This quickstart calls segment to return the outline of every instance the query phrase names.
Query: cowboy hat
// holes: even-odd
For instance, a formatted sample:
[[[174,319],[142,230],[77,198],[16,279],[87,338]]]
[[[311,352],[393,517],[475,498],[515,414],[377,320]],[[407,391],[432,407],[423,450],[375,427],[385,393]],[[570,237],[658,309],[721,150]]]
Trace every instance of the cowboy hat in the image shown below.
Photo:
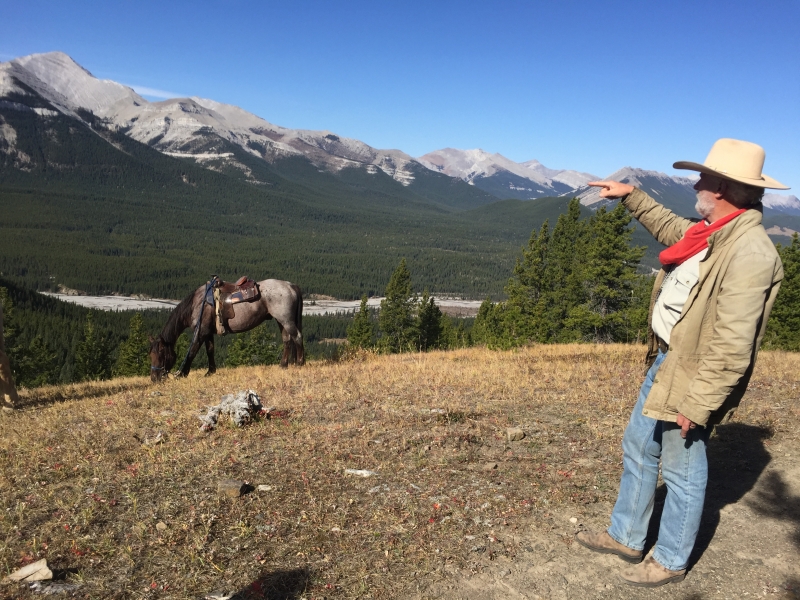
[[[723,138],[716,141],[703,164],[687,161],[681,161],[673,163],[673,168],[691,170],[735,181],[760,188],[781,189],[791,189],[761,172],[765,157],[765,152],[763,148],[755,143],[727,138]]]

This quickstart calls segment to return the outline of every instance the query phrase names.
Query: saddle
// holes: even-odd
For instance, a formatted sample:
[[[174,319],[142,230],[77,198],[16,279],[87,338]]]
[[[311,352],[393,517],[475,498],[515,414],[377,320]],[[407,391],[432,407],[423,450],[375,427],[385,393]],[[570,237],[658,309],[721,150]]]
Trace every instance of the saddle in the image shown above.
[[[217,334],[224,335],[230,331],[227,325],[228,321],[235,317],[234,305],[239,303],[256,301],[260,296],[260,291],[256,282],[245,276],[240,277],[235,283],[222,281],[219,277],[214,276],[211,281],[214,297],[216,313],[216,326]]]

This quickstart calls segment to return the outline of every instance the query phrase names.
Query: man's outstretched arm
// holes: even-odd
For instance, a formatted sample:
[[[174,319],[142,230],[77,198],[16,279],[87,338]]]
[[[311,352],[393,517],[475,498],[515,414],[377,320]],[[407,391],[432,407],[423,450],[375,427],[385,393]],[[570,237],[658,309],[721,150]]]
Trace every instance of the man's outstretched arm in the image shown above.
[[[588,185],[601,188],[599,197],[611,199],[622,198],[621,202],[631,213],[651,234],[659,243],[669,246],[674,244],[681,239],[687,229],[691,226],[694,222],[677,215],[652,198],[644,192],[628,184],[611,181],[596,181],[587,183]]]

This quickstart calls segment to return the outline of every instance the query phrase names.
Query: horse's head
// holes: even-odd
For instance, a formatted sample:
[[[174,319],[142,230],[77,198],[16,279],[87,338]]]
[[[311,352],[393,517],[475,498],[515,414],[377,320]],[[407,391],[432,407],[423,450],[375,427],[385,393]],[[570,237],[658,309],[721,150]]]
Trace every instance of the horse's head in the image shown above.
[[[176,360],[176,355],[173,347],[166,343],[161,336],[155,338],[149,337],[150,343],[149,355],[151,362],[151,381],[158,382],[165,380],[169,372],[175,364]]]

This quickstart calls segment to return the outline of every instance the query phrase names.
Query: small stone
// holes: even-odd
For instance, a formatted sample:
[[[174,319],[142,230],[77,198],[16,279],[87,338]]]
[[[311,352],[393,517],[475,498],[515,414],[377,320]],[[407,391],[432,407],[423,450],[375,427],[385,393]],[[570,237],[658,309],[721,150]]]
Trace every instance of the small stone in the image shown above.
[[[48,568],[46,559],[42,559],[17,570],[6,577],[5,579],[11,581],[33,582],[52,579],[53,575],[52,571]]]
[[[224,479],[218,482],[218,492],[219,494],[231,497],[239,497],[244,493],[246,486],[245,482],[236,480]]]
[[[273,487],[269,485],[262,484],[257,486],[257,490],[263,492],[265,492],[272,491]]]
[[[516,427],[506,428],[507,441],[512,442],[522,440],[525,436],[525,432],[520,428]]]
[[[578,520],[576,517],[573,517],[569,519],[570,523],[577,524]]]
[[[482,470],[486,471],[490,471],[494,470],[498,468],[498,463],[494,462],[489,462],[491,463],[485,463],[482,468]]]
[[[212,592],[204,596],[204,600],[229,600],[234,597],[235,593],[236,592],[217,591],[216,592]]]
[[[156,524],[156,529],[159,531],[163,531],[167,529],[168,528],[166,524],[163,521]]]
[[[363,477],[369,477],[374,476],[379,474],[376,472],[364,469],[348,469],[343,470],[347,474]]]
[[[142,442],[144,445],[151,446],[163,443],[164,439],[163,432],[159,431],[151,436],[146,436]]]

